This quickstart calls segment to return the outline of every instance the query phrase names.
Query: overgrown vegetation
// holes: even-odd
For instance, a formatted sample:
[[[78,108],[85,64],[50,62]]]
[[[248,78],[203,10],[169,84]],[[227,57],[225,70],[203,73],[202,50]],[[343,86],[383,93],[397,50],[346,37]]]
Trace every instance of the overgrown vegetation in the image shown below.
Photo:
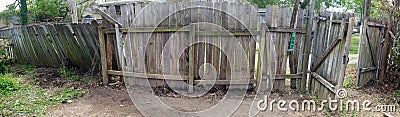
[[[63,78],[68,78],[70,80],[75,80],[75,81],[79,80],[79,78],[74,71],[71,70],[64,66],[62,68],[61,66],[58,70],[61,74]]]
[[[50,89],[44,88],[38,85],[38,81],[34,74],[35,72],[35,68],[28,64],[17,65],[19,66],[15,68],[15,60],[4,57],[7,53],[4,48],[0,47],[0,55],[4,56],[0,59],[0,116],[40,116],[45,115],[45,110],[46,112],[48,106],[60,104],[66,102],[71,102],[72,99],[82,96],[88,90],[77,87],[70,86],[63,86],[59,88],[52,88]],[[61,67],[58,71],[62,76],[64,78],[68,78],[75,81],[79,78],[74,71],[70,70],[65,67]],[[20,70],[18,71],[22,71],[21,74],[14,74],[16,68]],[[87,84],[88,80],[87,78],[85,84]]]
[[[60,104],[64,102],[67,102],[72,99],[82,96],[86,91],[86,90],[80,88],[76,89],[68,87],[66,87],[55,89],[44,89],[38,86],[32,85],[28,82],[24,82],[24,79],[21,77],[17,77],[12,74],[4,74],[6,75],[0,74],[0,91],[2,92],[0,95],[0,110],[0,116],[20,116],[33,115],[37,116],[44,115],[46,110],[48,106]]]
[[[4,74],[0,74],[0,116],[40,116],[45,115],[47,108],[52,105],[57,105],[63,103],[68,103],[73,102],[70,100],[80,97],[87,92],[87,89],[82,89],[81,87],[77,87],[70,85],[63,85],[58,88],[45,88],[39,83],[39,79],[46,80],[43,78],[38,78],[33,74],[38,74],[33,66],[27,64],[19,65],[17,69],[23,70],[25,75],[19,75],[11,73]],[[64,67],[59,67],[58,71],[62,78],[77,81],[79,77],[75,72]],[[85,85],[89,82],[85,77]],[[45,82],[51,82],[50,80]]]
[[[386,18],[391,18],[392,21],[391,24],[388,35],[392,41],[393,42],[390,42],[392,46],[388,60],[389,61],[384,61],[388,63],[388,71],[384,74],[388,74],[388,75],[384,82],[385,83],[389,84],[398,89],[400,89],[400,0],[396,0],[391,3],[387,3],[382,5],[380,8],[384,11],[383,13],[388,16],[390,16]]]
[[[12,74],[8,74],[4,75],[0,75],[1,76],[0,79],[0,94],[5,95],[7,95],[14,91],[18,90],[19,89],[18,82],[17,80],[12,78]]]
[[[355,85],[356,79],[353,75],[346,75],[343,83],[343,87],[345,88],[356,89],[356,83]]]

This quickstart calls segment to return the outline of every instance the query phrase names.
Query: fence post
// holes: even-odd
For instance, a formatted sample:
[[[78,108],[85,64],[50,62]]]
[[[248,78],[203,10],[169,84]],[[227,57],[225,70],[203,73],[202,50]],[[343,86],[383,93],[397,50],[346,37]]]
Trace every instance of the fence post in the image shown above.
[[[99,43],[101,63],[102,72],[103,84],[105,84],[105,85],[109,83],[108,75],[107,70],[106,52],[105,47],[104,33],[102,27],[99,26],[98,29]]]
[[[312,30],[313,24],[314,10],[314,6],[315,0],[311,0],[309,10],[308,16],[307,31],[307,35],[305,39],[304,46],[302,66],[302,74],[301,87],[301,91],[305,92],[306,91],[306,87],[308,72],[309,58],[311,46],[311,41],[310,43],[312,36]],[[310,80],[309,81],[310,83]]]
[[[188,86],[188,93],[193,93],[193,87],[195,86],[193,84],[194,84],[194,70],[195,68],[194,68],[194,47],[193,48],[194,44],[193,43],[194,42],[194,38],[195,38],[195,25],[194,24],[190,24],[189,41],[191,42],[189,43],[189,81],[188,82],[189,82],[189,86]],[[193,44],[193,45],[190,45],[190,44]]]

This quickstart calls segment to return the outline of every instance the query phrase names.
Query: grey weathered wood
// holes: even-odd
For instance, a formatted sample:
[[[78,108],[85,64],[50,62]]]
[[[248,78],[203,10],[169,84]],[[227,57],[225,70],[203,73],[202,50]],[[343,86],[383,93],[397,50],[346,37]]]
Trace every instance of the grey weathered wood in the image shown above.
[[[384,36],[386,31],[383,26],[373,26],[376,24],[382,24],[382,21],[378,19],[371,19],[366,17],[362,24],[363,25],[362,32],[360,36],[359,55],[360,57],[358,61],[357,80],[357,86],[365,86],[372,80],[377,80],[380,73],[379,72],[384,70],[370,69],[371,68],[378,68],[383,67],[382,64],[386,62],[383,61],[385,55],[382,54],[385,44],[383,47],[380,42],[384,42]],[[379,64],[376,63],[381,63]]]
[[[304,43],[305,43],[304,46],[302,68],[303,72],[302,76],[301,85],[300,89],[303,91],[306,91],[306,86],[308,73],[309,57],[310,51],[310,47],[307,45],[311,45],[310,41],[312,38],[312,31],[313,21],[312,19],[314,15],[314,10],[309,10],[308,17],[309,17],[307,21],[307,36]],[[314,9],[315,1],[316,0],[311,0],[309,9]]]
[[[193,87],[194,85],[193,86],[194,80],[194,69],[195,71],[194,62],[194,50],[195,52],[194,48],[194,45],[188,45],[190,46],[189,49],[189,89],[188,93],[193,93]],[[194,42],[195,34],[194,35],[195,31],[195,26],[193,25],[192,24],[191,29],[189,33],[189,40],[190,42],[188,43],[192,44]]]
[[[263,23],[261,24],[260,35],[260,51],[258,56],[259,56],[258,62],[257,69],[258,70],[256,79],[257,83],[256,85],[257,87],[257,91],[259,92],[263,92],[267,90],[267,88],[269,88],[268,84],[265,82],[268,82],[269,81],[263,82],[264,76],[267,76],[270,69],[268,68],[268,64],[270,63],[266,62],[270,59],[267,53],[268,48],[267,48],[269,43],[266,42],[268,42],[267,39],[270,39],[266,37],[266,31],[267,25]]]
[[[101,60],[101,66],[102,66],[101,68],[102,72],[103,84],[108,84],[109,82],[107,70],[108,70],[107,67],[106,55],[105,42],[104,34],[101,27],[98,27],[99,43],[100,52]]]
[[[166,80],[187,80],[188,78],[188,76],[171,75],[159,74],[142,73],[129,72],[125,72],[112,70],[107,70],[108,74],[116,75],[121,76],[128,76],[128,77],[130,76],[136,78],[143,79],[147,79],[147,78],[151,79]],[[142,84],[140,85],[145,85],[143,84]]]
[[[118,24],[119,26],[123,27],[123,25],[115,19],[108,14],[102,10],[98,8],[95,9],[97,13],[98,13],[107,20],[114,24]]]
[[[313,67],[312,67],[311,71],[315,71],[326,58],[332,51],[337,45],[344,37],[345,25],[345,20],[342,20],[341,26],[338,38],[337,39],[333,39],[335,40],[330,44],[329,44],[328,48],[324,51],[323,52],[322,56],[317,59],[315,63],[313,63]]]
[[[324,86],[326,87],[324,88],[328,88],[330,91],[335,92],[335,86],[329,82],[324,79],[327,79],[314,72],[311,72],[311,75],[320,83]]]
[[[117,53],[119,59],[117,60],[121,63],[119,64],[123,64],[120,62],[123,62],[123,58],[122,47],[122,40],[120,36],[121,36],[120,33],[119,29],[119,25],[115,24],[115,33],[116,31],[115,35],[116,39]]]
[[[112,5],[116,5],[131,4],[137,4],[146,3],[146,1],[140,0],[130,0],[128,1],[111,1],[97,4],[97,6],[102,7],[107,7]]]
[[[354,26],[354,17],[350,17],[349,20],[350,24],[349,22],[348,26],[346,40],[344,47],[345,49],[341,50],[344,52],[342,52],[344,57],[348,57],[349,51],[350,46],[352,37],[353,30],[352,30]],[[344,62],[340,69],[342,70],[339,73],[338,85],[336,85],[336,89],[338,89],[342,88],[342,85],[344,80],[346,67],[348,63],[347,64],[347,60],[345,60],[345,64]]]
[[[276,79],[301,79],[301,75],[303,74],[277,74],[275,78]]]
[[[78,15],[77,17],[78,12],[77,14],[76,1],[74,0],[69,0],[70,4],[70,9],[71,13],[72,23],[78,23]]]

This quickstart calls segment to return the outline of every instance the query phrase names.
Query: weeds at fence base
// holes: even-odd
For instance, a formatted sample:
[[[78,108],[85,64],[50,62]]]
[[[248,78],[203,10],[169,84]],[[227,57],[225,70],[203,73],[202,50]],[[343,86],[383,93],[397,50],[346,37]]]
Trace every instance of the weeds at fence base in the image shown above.
[[[53,105],[58,105],[64,103],[70,103],[72,99],[75,99],[82,96],[87,92],[89,87],[97,86],[97,81],[86,76],[76,75],[74,71],[65,71],[61,74],[57,68],[35,68],[29,65],[14,65],[16,66],[11,68],[14,70],[13,73],[4,74],[0,74],[0,116],[45,116],[47,108]],[[68,77],[63,77],[63,76],[71,75]]]

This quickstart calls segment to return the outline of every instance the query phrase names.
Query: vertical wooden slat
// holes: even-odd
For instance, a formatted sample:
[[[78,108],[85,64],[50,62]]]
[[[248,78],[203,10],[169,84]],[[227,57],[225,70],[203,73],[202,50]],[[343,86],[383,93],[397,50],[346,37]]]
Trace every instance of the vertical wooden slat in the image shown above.
[[[100,53],[101,59],[101,66],[102,72],[103,84],[108,84],[109,82],[107,71],[108,70],[107,67],[107,62],[106,57],[107,59],[106,55],[107,57],[105,46],[106,48],[105,44],[104,35],[103,31],[101,27],[98,28],[99,42]]]
[[[308,73],[308,62],[310,51],[310,47],[307,46],[310,45],[310,41],[312,37],[311,33],[312,31],[313,22],[312,18],[314,15],[314,10],[309,10],[309,12],[308,17],[309,15],[307,26],[307,36],[305,40],[303,56],[302,68],[303,72],[302,76],[301,87],[300,89],[303,91],[306,91],[306,85]],[[311,0],[309,9],[314,9],[314,6],[315,0]]]
[[[348,57],[349,51],[351,41],[352,37],[352,34],[353,30],[352,30],[354,26],[354,17],[350,17],[347,31],[347,35],[345,39],[346,41],[345,46],[342,53],[343,53],[343,56]],[[345,60],[345,62],[341,67],[341,71],[339,73],[339,79],[337,84],[336,89],[342,88],[342,86],[344,78],[346,68],[347,64],[347,60]],[[350,58],[346,58],[348,59]]]
[[[188,93],[193,93],[193,86],[195,74],[196,73],[195,70],[195,45],[190,45],[189,48],[189,81],[188,79],[189,84]],[[190,28],[189,37],[190,44],[194,44],[193,43],[196,37],[195,36],[195,27],[196,29],[195,25],[192,24]]]

